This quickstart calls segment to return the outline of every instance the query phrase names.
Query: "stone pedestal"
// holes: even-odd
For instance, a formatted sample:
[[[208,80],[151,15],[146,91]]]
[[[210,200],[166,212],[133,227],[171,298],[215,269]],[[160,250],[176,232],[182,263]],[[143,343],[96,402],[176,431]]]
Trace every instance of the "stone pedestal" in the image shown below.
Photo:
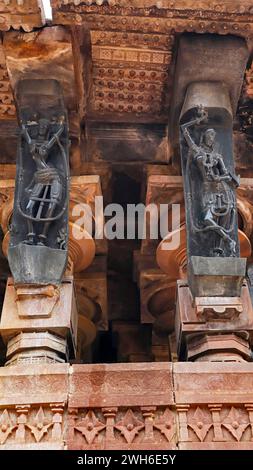
[[[252,343],[253,333],[253,310],[247,283],[244,280],[241,290],[241,295],[236,297],[224,297],[212,296],[193,297],[187,281],[180,280],[177,286],[176,331],[176,338],[178,349],[178,354],[180,359],[193,361],[198,360],[223,360],[235,361],[242,360],[250,360],[251,356],[251,352],[250,347]]]
[[[59,286],[28,286],[30,285],[14,286],[12,277],[8,279],[0,324],[0,332],[3,339],[7,346],[7,361],[6,365],[11,365],[25,362],[34,363],[38,363],[63,362],[75,357],[76,353],[77,329],[77,312],[72,277],[66,277]]]

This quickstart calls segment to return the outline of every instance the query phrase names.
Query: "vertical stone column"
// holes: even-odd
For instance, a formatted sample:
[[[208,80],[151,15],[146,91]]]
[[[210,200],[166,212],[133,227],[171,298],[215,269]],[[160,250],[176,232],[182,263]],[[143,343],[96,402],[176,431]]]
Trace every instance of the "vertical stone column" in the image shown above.
[[[75,357],[76,348],[77,326],[77,314],[73,284],[73,277],[65,277],[57,287],[52,285],[42,286],[27,285],[15,286],[12,278],[8,279],[6,290],[0,325],[1,336],[7,345],[7,360],[6,365],[11,365],[23,363],[47,363],[64,362]]]
[[[81,302],[84,294],[80,288],[80,281],[76,282],[76,274],[85,270],[94,260],[96,247],[93,238],[82,227],[77,225],[70,209],[68,252],[68,259],[66,271],[60,283],[56,284],[15,284],[14,279],[10,278],[7,283],[2,318],[0,324],[0,331],[7,346],[7,364],[13,364],[23,362],[62,362],[76,357],[80,359],[81,349],[79,344],[81,339],[84,348],[87,348],[96,336],[96,327],[93,321],[92,312],[89,311],[90,303]],[[2,205],[0,213],[0,222],[4,235],[2,249],[7,258],[10,240],[10,222],[13,212],[13,197],[15,184],[14,180],[8,180],[8,184],[0,187],[5,201]],[[77,179],[73,178],[70,191],[70,204],[73,208],[73,201],[86,204],[86,200],[80,200],[80,194],[86,193],[87,187],[95,193],[99,184],[96,177],[91,182],[84,177]],[[79,195],[76,190],[77,186],[83,190]],[[75,304],[78,303],[78,312]],[[74,235],[78,233],[78,238]]]
[[[236,109],[248,54],[245,42],[237,37],[226,37],[194,35],[181,37],[179,48],[175,79],[174,102],[172,109],[172,116],[179,124],[175,132],[180,144],[182,172],[184,183],[187,243],[187,279],[178,282],[176,328],[179,358],[194,361],[235,361],[250,360],[251,354],[250,350],[252,329],[252,308],[247,284],[244,280],[246,272],[246,259],[240,257],[237,220],[236,191],[240,181],[235,172],[232,146],[233,115]]]
[[[63,279],[68,256],[68,209],[69,187],[68,131],[67,116],[60,84],[55,80],[40,80],[22,80],[18,82],[15,93],[21,132],[18,150],[14,204],[10,227],[10,233],[6,235],[5,242],[7,246],[9,264],[13,277],[8,280],[0,326],[1,335],[7,344],[7,365],[23,362],[63,362],[75,354],[75,339],[77,327],[73,289],[73,279]],[[71,340],[67,341],[68,336]]]
[[[73,220],[72,213],[69,221],[69,159],[68,120],[60,85],[56,80],[23,80],[17,83],[16,98],[21,132],[18,153],[14,203],[13,198],[8,197],[5,206],[5,210],[1,210],[0,220],[4,235],[3,250],[8,258],[12,276],[8,280],[0,325],[0,332],[7,346],[7,365],[28,362],[63,362],[76,357],[78,328],[86,347],[96,336],[96,326],[87,318],[82,319],[78,318],[73,276],[74,272],[82,271],[93,262],[96,248],[91,234]],[[97,188],[100,183],[96,180],[89,183]],[[78,186],[81,194],[83,180],[80,179]],[[13,188],[8,186],[7,190],[9,197]]]

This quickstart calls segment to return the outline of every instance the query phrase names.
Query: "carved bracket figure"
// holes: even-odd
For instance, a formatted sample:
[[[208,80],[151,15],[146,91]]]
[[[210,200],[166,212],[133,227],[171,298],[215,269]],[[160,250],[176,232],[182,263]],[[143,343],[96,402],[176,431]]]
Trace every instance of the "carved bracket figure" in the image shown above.
[[[54,80],[23,80],[17,83],[16,94],[16,99],[18,107],[21,132],[17,163],[16,187],[13,217],[11,225],[11,237],[8,255],[9,262],[15,283],[51,284],[58,284],[62,277],[67,261],[68,235],[68,195],[69,189],[68,128],[67,115],[59,83]]]
[[[28,232],[26,240],[24,242],[32,245],[36,243],[35,239],[36,235],[33,223],[39,223],[43,227],[38,235],[38,244],[44,245],[47,239],[47,235],[50,224],[59,218],[65,209],[65,207],[56,215],[54,215],[56,208],[62,203],[63,189],[63,182],[61,176],[56,167],[50,164],[50,151],[55,144],[58,145],[67,169],[67,160],[65,151],[60,142],[60,137],[64,130],[64,116],[59,118],[59,129],[49,138],[51,125],[48,119],[40,119],[32,125],[37,125],[35,138],[31,138],[29,134],[29,125],[22,124],[22,134],[26,141],[29,147],[30,154],[36,165],[36,170],[29,185],[25,190],[28,195],[28,202],[24,211],[21,206],[21,200],[18,201],[18,207],[21,215],[27,219],[28,225]],[[60,230],[59,235],[61,234],[62,230]],[[61,242],[60,247],[63,247]]]
[[[212,128],[208,128],[201,130],[198,144],[191,135],[190,128],[204,123],[208,125],[208,111],[201,106],[199,106],[196,117],[181,125],[182,133],[188,147],[188,151],[185,176],[187,180],[187,197],[192,225],[192,228],[195,233],[208,233],[213,241],[209,256],[236,256],[236,241],[233,237],[233,232],[236,222],[236,210],[235,189],[239,184],[239,178],[226,167],[223,155],[219,152],[216,137],[216,131]],[[197,218],[194,209],[194,200],[197,196],[197,193],[200,197],[200,212]],[[195,167],[197,178],[195,182],[195,190],[192,182],[193,178],[192,167]],[[197,185],[199,189],[196,191]],[[216,237],[212,235],[216,233]]]

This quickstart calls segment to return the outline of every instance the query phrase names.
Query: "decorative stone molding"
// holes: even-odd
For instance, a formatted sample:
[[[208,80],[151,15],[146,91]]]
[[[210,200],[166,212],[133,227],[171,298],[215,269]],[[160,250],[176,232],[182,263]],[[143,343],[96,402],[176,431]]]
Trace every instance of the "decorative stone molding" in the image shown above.
[[[143,364],[77,365],[71,366],[64,364],[30,366],[29,372],[25,366],[0,369],[0,450],[9,449],[27,449],[118,450],[215,449],[253,449],[253,405],[252,401],[253,369],[251,364],[205,363],[147,363]]]
[[[65,418],[68,393],[68,375],[69,365],[65,364],[54,364],[52,368],[50,365],[44,364],[29,365],[29,369],[26,364],[15,367],[8,367],[0,368],[0,449],[28,449],[64,449],[64,436]]]
[[[145,407],[129,408],[125,409],[120,407],[95,409],[71,409],[71,414],[75,416],[71,420],[69,428],[69,435],[72,439],[68,441],[68,449],[89,449],[93,448],[100,449],[150,449],[175,448],[175,436],[176,432],[175,421],[175,413],[168,407]]]
[[[179,10],[189,9],[190,10],[202,10],[206,11],[213,10],[225,13],[228,12],[242,14],[253,13],[251,0],[242,0],[240,1],[226,0],[222,3],[218,0],[213,0],[209,2],[206,0],[155,0],[131,0],[131,8],[141,9],[154,7],[158,9]],[[53,0],[53,5],[58,6],[72,4],[77,6],[83,4],[88,6],[95,5],[100,6],[109,4],[109,7],[113,6],[122,7],[129,7],[129,0],[59,0]]]
[[[52,0],[53,18],[54,22],[65,24],[69,24],[73,23],[80,24],[85,23],[92,29],[98,30],[141,31],[145,33],[164,33],[166,34],[172,30],[179,32],[186,31],[204,33],[233,34],[239,34],[246,37],[250,36],[253,30],[249,15],[252,15],[252,5],[250,1],[246,0],[242,3],[238,0],[234,2],[231,0],[221,3],[220,0],[214,0],[210,2],[206,0],[199,0],[198,2],[183,0],[179,2],[164,1],[158,2],[152,1],[134,2],[129,9],[129,2],[125,1],[114,2],[109,5],[102,4],[102,0],[95,5],[93,1],[82,2],[78,4],[72,0],[68,1],[62,0]],[[153,16],[145,16],[145,13],[149,7]]]
[[[43,22],[42,18],[42,14],[39,0],[2,0],[0,7],[0,30],[5,31],[9,30],[10,28],[17,29],[21,29],[21,28],[25,31],[30,31],[34,28],[42,26]]]
[[[16,405],[15,408],[6,408],[0,411],[0,449],[28,449],[32,450],[38,447],[41,449],[58,449],[63,448],[63,423],[64,403],[60,404],[56,403],[47,405],[30,407],[30,405]]]
[[[213,442],[223,442],[225,448],[225,443],[230,442],[239,442],[243,443],[252,439],[251,425],[249,413],[245,405],[238,406],[216,405],[207,404],[203,406],[191,406],[187,411],[187,437],[185,442],[188,442],[189,448],[196,448],[198,442],[210,444]],[[213,448],[219,448],[213,446]]]

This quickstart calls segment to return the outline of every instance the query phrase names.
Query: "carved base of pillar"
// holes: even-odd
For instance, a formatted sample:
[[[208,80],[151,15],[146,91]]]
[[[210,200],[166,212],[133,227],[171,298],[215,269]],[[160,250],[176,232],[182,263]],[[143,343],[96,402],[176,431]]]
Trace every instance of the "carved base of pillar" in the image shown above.
[[[245,333],[244,337],[234,334],[227,334],[208,335],[188,337],[187,340],[187,360],[196,362],[200,361],[217,362],[239,362],[250,361],[251,355],[251,351],[247,337],[249,336]]]
[[[244,281],[242,287],[240,297],[219,297],[205,296],[193,298],[189,287],[187,281],[178,281],[177,298],[177,304],[175,326],[176,340],[179,360],[200,361],[251,361],[251,352],[250,348],[253,343],[253,310],[247,283]]]
[[[7,348],[7,361],[5,366],[11,365],[41,363],[52,363],[69,361],[68,360],[67,340],[56,335],[46,332],[21,332],[8,341]]]
[[[14,285],[12,278],[8,279],[0,324],[0,332],[4,342],[7,346],[7,365],[21,363],[19,362],[38,363],[64,362],[74,358],[76,354],[77,332],[77,311],[73,281],[73,277],[66,277],[59,286],[47,285],[49,286]]]

